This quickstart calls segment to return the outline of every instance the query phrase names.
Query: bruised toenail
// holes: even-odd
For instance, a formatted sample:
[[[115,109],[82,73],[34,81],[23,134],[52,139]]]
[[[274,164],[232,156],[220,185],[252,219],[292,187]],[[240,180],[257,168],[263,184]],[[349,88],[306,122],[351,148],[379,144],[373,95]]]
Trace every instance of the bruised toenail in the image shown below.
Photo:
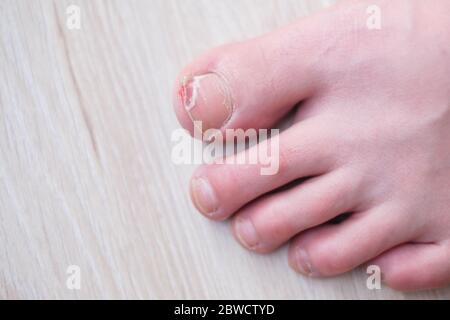
[[[214,190],[209,182],[204,178],[194,178],[191,182],[191,194],[192,200],[197,209],[204,214],[210,216],[214,215],[218,208],[218,201]]]
[[[245,246],[248,249],[252,250],[256,248],[259,244],[259,238],[255,228],[252,222],[249,218],[237,218],[235,225],[235,232],[236,236],[241,244]]]
[[[222,76],[216,73],[207,73],[207,74],[190,77],[186,77],[183,81],[179,94],[185,109],[191,119],[194,123],[199,122],[202,124],[202,132],[211,129],[221,129],[230,118],[233,110],[233,103],[228,84]]]
[[[294,256],[293,267],[299,272],[310,277],[315,277],[319,276],[319,273],[313,269],[308,253],[304,250],[300,249],[295,252]]]

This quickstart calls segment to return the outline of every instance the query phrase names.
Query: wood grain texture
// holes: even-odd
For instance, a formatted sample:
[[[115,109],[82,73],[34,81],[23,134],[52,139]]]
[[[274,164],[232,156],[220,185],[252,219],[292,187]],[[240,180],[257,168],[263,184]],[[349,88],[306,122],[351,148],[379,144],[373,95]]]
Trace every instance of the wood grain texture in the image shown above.
[[[232,238],[227,223],[212,223],[201,217],[191,206],[187,193],[187,183],[193,166],[175,166],[170,160],[171,132],[178,127],[171,105],[172,86],[178,70],[195,56],[211,46],[259,35],[319,9],[329,1],[298,0],[189,0],[105,1],[0,0],[0,298],[238,298],[292,298],[296,299],[333,298],[401,299],[406,298],[450,298],[450,289],[407,294],[386,289],[370,291],[366,288],[366,276],[363,270],[328,280],[312,280],[296,275],[287,267],[286,248],[265,257],[245,252]],[[66,8],[70,3],[81,7],[81,30],[69,30],[66,26]],[[66,267],[77,264],[81,269],[81,290],[69,290],[66,286]]]

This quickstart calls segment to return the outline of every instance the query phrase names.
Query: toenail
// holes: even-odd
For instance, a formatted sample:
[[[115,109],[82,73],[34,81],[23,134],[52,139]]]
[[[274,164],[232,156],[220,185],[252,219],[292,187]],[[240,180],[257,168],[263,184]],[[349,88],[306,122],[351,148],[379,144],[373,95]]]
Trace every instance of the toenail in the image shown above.
[[[182,86],[180,94],[185,109],[193,122],[201,122],[203,131],[210,129],[219,129],[223,127],[230,118],[233,110],[233,103],[229,88],[226,81],[221,75],[214,73],[207,73],[207,74],[195,76],[183,80]]]
[[[319,273],[314,270],[313,269],[308,253],[304,250],[300,249],[296,251],[295,255],[294,268],[300,272],[301,273],[310,277],[314,277],[319,276]]]
[[[235,228],[236,235],[238,239],[246,248],[251,250],[256,248],[259,244],[259,238],[255,228],[251,220],[247,218],[237,218]]]
[[[204,214],[212,217],[217,210],[218,208],[218,201],[214,190],[209,182],[204,178],[194,178],[191,182],[191,194],[193,202],[197,209]]]

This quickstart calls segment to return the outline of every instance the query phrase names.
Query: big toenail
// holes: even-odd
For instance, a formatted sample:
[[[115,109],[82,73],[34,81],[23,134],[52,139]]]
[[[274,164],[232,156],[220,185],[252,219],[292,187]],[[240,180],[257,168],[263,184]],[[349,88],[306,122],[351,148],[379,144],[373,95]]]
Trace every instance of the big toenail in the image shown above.
[[[217,211],[218,207],[218,201],[214,190],[211,185],[206,178],[194,178],[191,182],[191,196],[194,204],[199,211],[206,215],[211,216]]]
[[[230,118],[233,110],[233,102],[227,81],[220,75],[215,73],[209,73],[205,74],[183,79],[180,95],[185,109],[194,123],[201,123],[202,131],[210,129],[221,129]]]
[[[314,270],[311,263],[308,253],[304,250],[300,249],[296,251],[295,256],[295,261],[294,261],[296,269],[303,274],[308,276],[313,277],[319,276],[319,273],[315,271]]]
[[[254,249],[258,246],[259,242],[259,238],[255,228],[251,220],[247,218],[237,218],[235,228],[236,235],[238,239],[246,248],[250,249]]]

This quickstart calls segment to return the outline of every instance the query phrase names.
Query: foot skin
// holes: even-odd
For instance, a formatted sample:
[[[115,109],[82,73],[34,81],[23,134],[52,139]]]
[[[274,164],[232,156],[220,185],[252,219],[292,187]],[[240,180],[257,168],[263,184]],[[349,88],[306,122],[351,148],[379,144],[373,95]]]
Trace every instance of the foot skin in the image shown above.
[[[450,3],[446,0],[378,0],[382,21],[381,30],[370,30],[367,26],[367,9],[374,1],[348,1],[290,26],[259,38],[214,49],[190,64],[181,74],[175,100],[175,109],[180,122],[191,133],[194,129],[193,120],[203,121],[203,128],[270,128],[300,102],[294,125],[280,134],[280,166],[278,175],[261,176],[258,166],[226,165],[204,165],[195,172],[191,185],[191,196],[199,211],[214,220],[232,219],[233,232],[240,243],[249,250],[262,253],[269,252],[290,241],[289,262],[293,269],[308,276],[319,277],[338,275],[365,263],[378,265],[388,286],[400,290],[413,290],[439,287],[450,284],[450,18]],[[348,218],[337,224],[326,223],[344,213],[351,213]],[[288,188],[279,188],[299,178],[304,181]]]

